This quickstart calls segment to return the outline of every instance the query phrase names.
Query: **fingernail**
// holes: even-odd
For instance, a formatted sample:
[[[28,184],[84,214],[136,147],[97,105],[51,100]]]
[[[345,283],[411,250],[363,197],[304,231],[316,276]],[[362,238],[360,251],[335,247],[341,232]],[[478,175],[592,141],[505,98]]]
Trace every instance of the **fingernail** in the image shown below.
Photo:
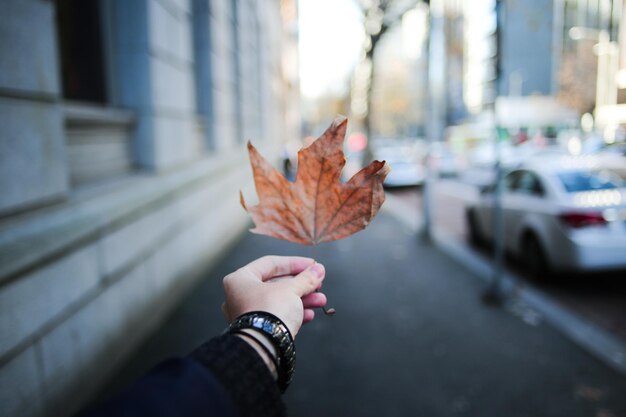
[[[325,269],[323,265],[318,263],[316,263],[310,267],[310,270],[315,273],[315,275],[319,278],[321,278],[325,273]]]

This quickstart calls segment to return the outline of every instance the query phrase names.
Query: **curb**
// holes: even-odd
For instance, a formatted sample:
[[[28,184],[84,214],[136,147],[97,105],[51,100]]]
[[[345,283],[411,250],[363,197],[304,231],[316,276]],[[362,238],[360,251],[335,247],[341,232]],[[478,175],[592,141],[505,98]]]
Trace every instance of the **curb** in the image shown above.
[[[521,301],[541,314],[550,325],[613,369],[626,375],[626,342],[608,332],[594,323],[573,312],[539,290],[519,284],[524,281],[516,275],[509,272],[504,272],[502,278],[502,289],[507,298]],[[433,243],[441,250],[484,282],[490,282],[493,269],[490,262],[475,254],[464,242],[460,242],[441,230],[435,230],[433,234]],[[421,219],[415,214],[411,215],[406,208],[396,197],[388,195],[383,209],[413,231],[418,232],[421,226]]]

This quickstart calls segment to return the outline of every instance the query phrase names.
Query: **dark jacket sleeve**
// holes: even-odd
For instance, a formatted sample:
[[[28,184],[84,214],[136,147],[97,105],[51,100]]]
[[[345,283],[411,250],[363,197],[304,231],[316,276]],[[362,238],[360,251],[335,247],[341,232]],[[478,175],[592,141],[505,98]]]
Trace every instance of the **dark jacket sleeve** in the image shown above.
[[[212,417],[285,416],[286,410],[277,386],[265,364],[255,350],[238,337],[227,335],[212,339],[198,348],[189,357],[166,360],[135,383],[108,401],[86,412],[82,417],[102,417],[106,416],[135,417],[175,417],[179,416],[192,417],[208,416]]]

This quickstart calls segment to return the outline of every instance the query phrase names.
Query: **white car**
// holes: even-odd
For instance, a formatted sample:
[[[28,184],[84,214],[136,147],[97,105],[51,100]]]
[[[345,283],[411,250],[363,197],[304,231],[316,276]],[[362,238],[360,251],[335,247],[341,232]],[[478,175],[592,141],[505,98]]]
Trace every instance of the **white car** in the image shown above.
[[[426,171],[424,166],[411,160],[399,159],[386,159],[386,161],[389,165],[391,169],[383,184],[386,187],[400,187],[417,186],[424,183],[426,176]]]
[[[458,176],[461,163],[459,158],[449,150],[447,144],[440,142],[435,142],[430,145],[430,150],[428,154],[428,166],[442,178]]]
[[[608,169],[589,159],[563,158],[557,160],[511,171],[505,176],[502,197],[504,224],[504,248],[516,257],[537,277],[549,271],[615,269],[626,268],[626,190],[624,182],[620,175],[626,172],[626,166]],[[483,192],[478,202],[467,207],[466,217],[470,238],[476,242],[493,241],[493,214],[494,192]]]
[[[426,146],[423,142],[417,141],[412,142],[387,140],[387,143],[379,144],[373,149],[374,158],[378,160],[385,160],[389,165],[391,169],[384,182],[384,187],[393,187],[416,186],[424,183],[426,176],[426,171],[423,160],[424,159]]]

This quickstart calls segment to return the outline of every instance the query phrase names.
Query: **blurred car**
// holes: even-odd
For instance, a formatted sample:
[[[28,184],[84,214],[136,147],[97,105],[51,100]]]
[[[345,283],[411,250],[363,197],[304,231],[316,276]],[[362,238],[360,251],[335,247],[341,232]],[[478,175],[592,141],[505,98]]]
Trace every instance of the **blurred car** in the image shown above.
[[[385,179],[383,185],[386,187],[395,187],[416,186],[421,185],[424,183],[426,176],[425,168],[414,161],[399,159],[389,159],[391,158],[385,160],[389,163],[391,170]]]
[[[587,160],[561,158],[558,162],[530,165],[509,172],[504,179],[502,198],[504,225],[504,248],[516,257],[538,278],[550,271],[612,269],[626,268],[626,192],[624,180],[612,169],[608,169]],[[477,243],[493,240],[493,215],[494,195],[493,186],[482,192],[479,201],[467,207],[466,218],[470,238]]]
[[[622,142],[618,143],[615,143],[607,145],[606,146],[603,150],[604,152],[615,155],[623,157],[626,157],[626,142]]]
[[[384,182],[384,187],[401,187],[422,185],[426,177],[426,170],[424,164],[424,159],[427,147],[426,143],[419,141],[393,140],[390,139],[376,142],[373,147],[373,154],[375,159],[380,160],[384,160],[390,165],[391,169]]]
[[[452,153],[448,148],[445,143],[439,142],[435,142],[431,144],[428,158],[430,166],[439,177],[454,177],[458,175],[460,170],[460,163],[459,158]]]
[[[494,165],[497,157],[495,144],[491,141],[485,141],[472,149],[469,154],[469,163],[472,167],[483,168],[487,168],[491,169]],[[499,155],[502,166],[514,166],[519,164],[520,155],[510,143],[500,143],[500,155]]]
[[[506,169],[511,169],[519,167],[525,163],[536,159],[557,158],[570,155],[564,147],[557,145],[547,145],[539,146],[533,142],[529,141],[515,146],[508,142],[504,142],[500,144],[500,165]],[[469,155],[469,161],[471,166],[478,168],[483,168],[492,169],[496,162],[496,145],[492,142],[485,142],[472,149]]]

